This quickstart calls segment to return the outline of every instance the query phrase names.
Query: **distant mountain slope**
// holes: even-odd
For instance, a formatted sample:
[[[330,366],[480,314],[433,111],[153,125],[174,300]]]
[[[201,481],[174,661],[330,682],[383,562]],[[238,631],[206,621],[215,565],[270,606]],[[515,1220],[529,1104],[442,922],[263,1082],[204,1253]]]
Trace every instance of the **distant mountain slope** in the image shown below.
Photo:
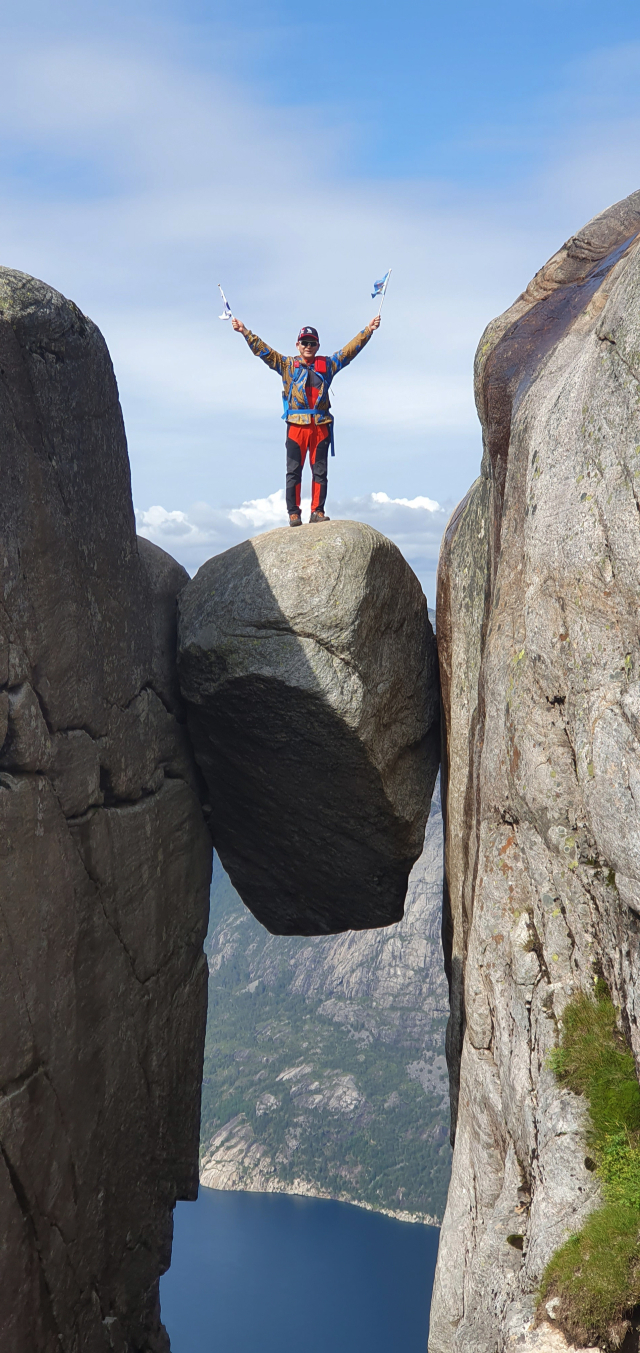
[[[422,854],[412,872],[404,920],[389,928],[312,939],[271,937],[243,906],[217,860],[214,869],[210,931],[206,946],[211,976],[202,1109],[201,1180],[211,1187],[323,1194],[406,1215],[441,1218],[449,1180],[448,1091],[444,1053],[444,1032],[448,1009],[440,937],[442,870],[442,823],[437,789]]]

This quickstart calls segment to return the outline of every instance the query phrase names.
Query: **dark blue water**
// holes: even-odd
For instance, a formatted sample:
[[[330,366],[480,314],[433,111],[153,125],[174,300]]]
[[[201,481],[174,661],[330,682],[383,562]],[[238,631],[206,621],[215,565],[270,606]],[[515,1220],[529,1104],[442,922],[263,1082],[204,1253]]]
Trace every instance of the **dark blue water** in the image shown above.
[[[286,1196],[200,1189],[198,1203],[179,1203],[176,1208],[172,1266],[161,1282],[162,1315],[169,1333],[173,1353],[388,1353],[396,1348],[404,1353],[426,1353],[428,1315],[439,1234],[436,1228],[398,1221],[345,1204]]]

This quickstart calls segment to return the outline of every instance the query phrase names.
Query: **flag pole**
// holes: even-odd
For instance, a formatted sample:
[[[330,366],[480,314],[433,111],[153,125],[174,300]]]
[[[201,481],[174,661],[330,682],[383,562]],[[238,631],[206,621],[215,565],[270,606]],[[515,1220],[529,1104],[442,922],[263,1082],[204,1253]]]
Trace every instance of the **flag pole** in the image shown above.
[[[386,292],[392,269],[390,268],[386,279],[384,288],[382,294],[379,307],[378,316],[380,316],[383,303],[385,298]]]
[[[230,306],[224,293],[220,283],[218,283],[218,288],[219,288],[224,308],[223,313],[224,314],[218,317],[223,320],[228,320],[233,318]]]

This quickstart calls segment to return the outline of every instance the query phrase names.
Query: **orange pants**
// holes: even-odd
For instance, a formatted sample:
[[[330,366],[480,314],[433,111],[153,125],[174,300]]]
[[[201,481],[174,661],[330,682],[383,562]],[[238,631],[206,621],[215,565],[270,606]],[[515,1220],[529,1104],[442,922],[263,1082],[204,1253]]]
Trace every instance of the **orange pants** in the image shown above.
[[[291,514],[300,510],[302,470],[308,453],[312,474],[312,488],[311,511],[322,510],[326,501],[328,455],[330,444],[330,425],[312,422],[308,425],[287,424],[286,450],[287,454],[286,495],[287,511]]]

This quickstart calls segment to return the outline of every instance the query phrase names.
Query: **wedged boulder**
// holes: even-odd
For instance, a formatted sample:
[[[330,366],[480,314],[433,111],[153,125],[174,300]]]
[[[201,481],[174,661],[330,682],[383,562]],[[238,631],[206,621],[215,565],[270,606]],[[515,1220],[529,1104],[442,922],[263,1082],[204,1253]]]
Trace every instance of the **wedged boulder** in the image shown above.
[[[438,685],[435,643],[421,586],[396,546],[369,526],[351,521],[271,531],[209,560],[181,593],[179,603],[179,674],[194,750],[209,787],[214,840],[223,864],[244,902],[268,929],[279,934],[317,934],[386,925],[401,918],[409,871],[420,852],[438,764]]]

